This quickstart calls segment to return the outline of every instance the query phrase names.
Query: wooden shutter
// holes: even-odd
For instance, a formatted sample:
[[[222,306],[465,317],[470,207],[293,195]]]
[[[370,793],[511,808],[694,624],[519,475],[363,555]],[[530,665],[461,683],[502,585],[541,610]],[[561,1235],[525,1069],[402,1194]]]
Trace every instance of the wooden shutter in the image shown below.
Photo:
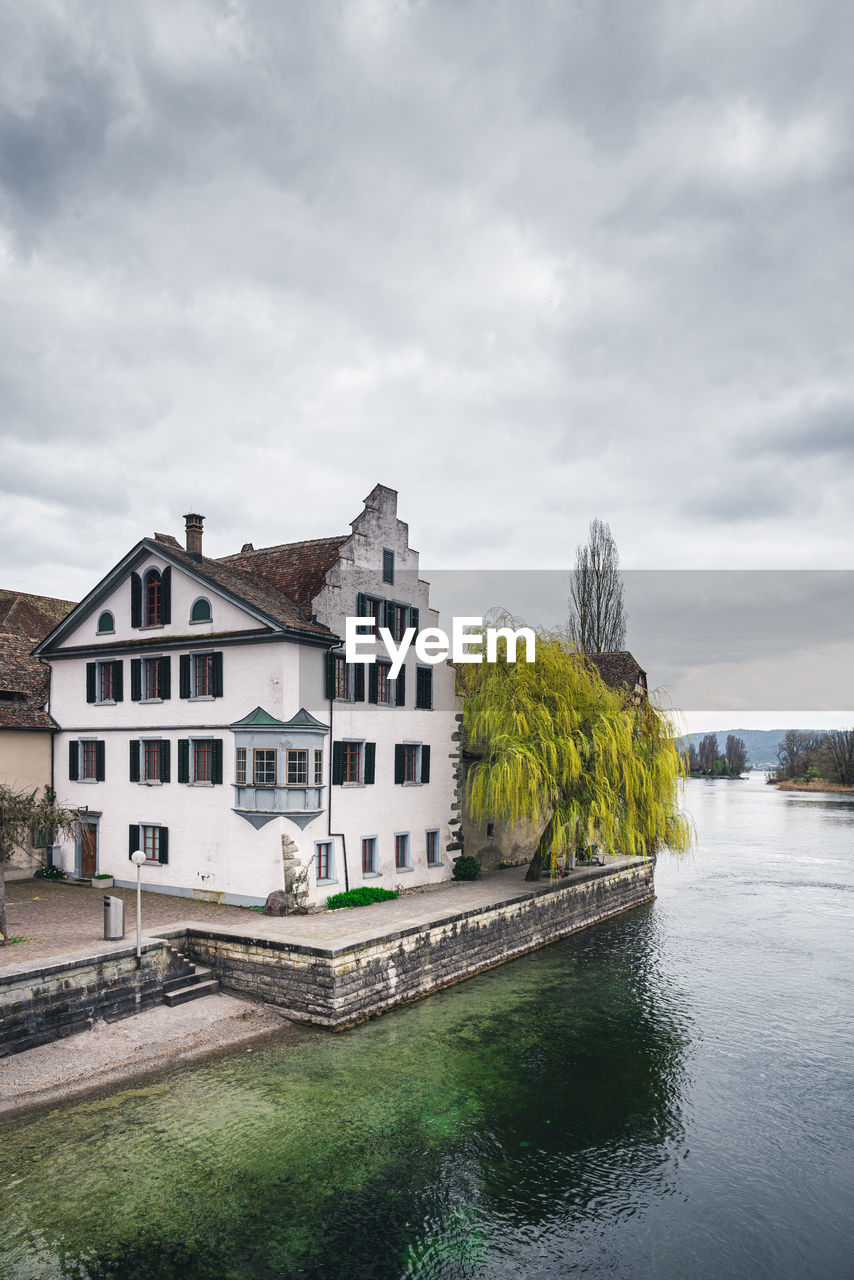
[[[131,573],[131,627],[138,628],[142,626],[142,584],[140,575],[136,573]]]
[[[78,780],[79,776],[79,742],[72,739],[69,743],[69,780]]]
[[[161,620],[163,624],[169,624],[171,621],[171,567],[167,566],[163,570],[161,574]]]
[[[129,780],[132,782],[140,782],[140,740],[130,740],[129,745]]]
[[[96,700],[96,683],[97,665],[94,661],[86,664],[86,699],[88,703],[94,703]]]
[[[102,740],[95,743],[95,776],[97,781],[105,781],[105,744]]]
[[[405,684],[406,672],[405,667],[402,667],[395,682],[395,686],[396,706],[400,707],[405,705]]]
[[[367,594],[359,592],[357,595],[356,616],[361,617],[368,617],[367,598]]]
[[[168,827],[159,827],[159,860],[162,865],[166,865],[168,862],[169,843],[168,845]]]
[[[130,695],[132,701],[141,701],[141,659],[131,659],[130,664]]]
[[[167,700],[171,698],[171,660],[169,656],[159,658],[160,666],[160,695],[163,700]]]
[[[334,700],[335,696],[335,665],[336,659],[333,651],[328,651],[326,655],[326,695],[329,700]]]
[[[430,782],[430,765],[431,749],[429,745],[423,745],[421,748],[421,783],[425,784]]]
[[[120,703],[123,699],[123,662],[120,660],[113,662],[113,679],[114,701]]]
[[[179,696],[182,698],[189,698],[191,689],[191,656],[188,654],[180,655],[179,664]]]
[[[381,616],[383,620],[379,625],[383,625],[394,634],[394,603],[391,601],[383,601],[381,608]]]
[[[368,699],[369,703],[378,704],[378,668],[375,662],[368,669]]]
[[[211,779],[214,784],[221,784],[223,775],[223,743],[221,739],[212,739],[212,755],[211,759],[212,771],[212,777]]]
[[[394,780],[395,784],[403,784],[405,777],[405,746],[402,744],[395,744]]]
[[[365,665],[362,663],[353,663],[352,670],[354,697],[355,702],[365,702]]]
[[[432,668],[420,666],[417,670],[416,709],[432,709],[433,703],[432,691],[433,677]]]
[[[178,739],[177,762],[177,779],[179,783],[189,783],[189,750],[190,744],[188,739]]]
[[[339,785],[343,783],[344,779],[344,742],[335,742],[333,745],[332,770],[332,785]]]
[[[409,611],[409,625],[414,628],[417,633],[419,626],[419,609],[415,607],[411,607]]]
[[[159,749],[160,781],[167,784],[171,779],[170,754],[170,744],[169,740],[162,740],[159,744]]]
[[[375,783],[375,772],[376,744],[372,742],[366,742],[364,745],[364,776],[363,780],[366,785],[370,785]]]
[[[222,652],[215,652],[212,656],[212,696],[219,697],[223,696],[223,656]]]
[[[139,846],[139,829],[138,824],[129,824],[129,848],[128,853],[129,859]]]

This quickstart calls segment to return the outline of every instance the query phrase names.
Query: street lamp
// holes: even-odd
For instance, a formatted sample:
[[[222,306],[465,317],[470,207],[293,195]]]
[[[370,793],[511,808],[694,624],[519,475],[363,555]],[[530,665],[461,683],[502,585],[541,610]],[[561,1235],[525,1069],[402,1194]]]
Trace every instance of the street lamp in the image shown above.
[[[144,851],[138,849],[131,854],[131,861],[135,864],[137,871],[136,919],[136,945],[137,965],[141,960],[141,867],[146,861],[146,856]]]

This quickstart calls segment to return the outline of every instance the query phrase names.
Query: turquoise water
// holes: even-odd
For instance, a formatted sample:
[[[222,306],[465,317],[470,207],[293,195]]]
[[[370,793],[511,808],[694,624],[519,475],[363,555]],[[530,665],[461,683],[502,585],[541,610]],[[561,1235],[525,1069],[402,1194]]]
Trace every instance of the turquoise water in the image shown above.
[[[850,932],[854,861],[854,804],[850,799],[779,794],[753,780],[741,783],[690,782],[686,796],[698,830],[698,851],[689,861],[659,863],[656,903],[342,1034],[300,1031],[169,1077],[0,1128],[0,1275],[18,1280],[61,1277],[241,1280],[251,1277],[601,1277],[849,1277],[852,1142]]]

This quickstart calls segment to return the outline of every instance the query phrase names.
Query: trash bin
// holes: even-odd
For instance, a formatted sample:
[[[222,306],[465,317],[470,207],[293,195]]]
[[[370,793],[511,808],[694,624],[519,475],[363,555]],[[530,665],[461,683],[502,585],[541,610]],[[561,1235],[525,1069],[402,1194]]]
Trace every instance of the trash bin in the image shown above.
[[[104,940],[120,940],[124,938],[124,899],[105,894],[104,899]]]

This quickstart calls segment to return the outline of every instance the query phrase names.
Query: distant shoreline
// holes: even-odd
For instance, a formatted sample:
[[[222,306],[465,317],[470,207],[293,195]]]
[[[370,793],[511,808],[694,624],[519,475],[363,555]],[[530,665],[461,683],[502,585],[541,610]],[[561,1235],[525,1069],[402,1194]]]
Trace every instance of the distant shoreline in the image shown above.
[[[821,792],[854,794],[854,787],[817,779],[806,782],[798,782],[791,780],[785,780],[775,784],[778,790],[790,791]]]

